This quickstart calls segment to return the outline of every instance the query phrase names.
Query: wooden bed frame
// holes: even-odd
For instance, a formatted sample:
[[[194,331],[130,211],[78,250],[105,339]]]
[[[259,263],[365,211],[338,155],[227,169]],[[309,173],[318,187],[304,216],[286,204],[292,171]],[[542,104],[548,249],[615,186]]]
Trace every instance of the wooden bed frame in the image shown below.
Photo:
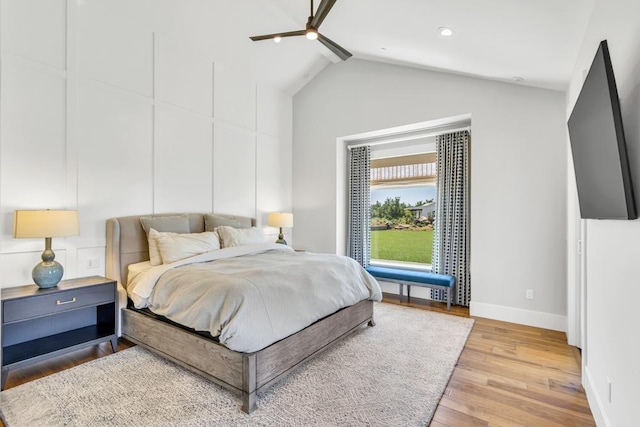
[[[366,323],[373,327],[373,301],[365,300],[320,320],[292,335],[254,353],[242,353],[234,351],[206,337],[128,308],[122,308],[121,313],[122,336],[228,389],[242,393],[242,409],[249,413],[256,409],[257,392],[268,387],[286,375],[298,366],[347,336]],[[147,237],[140,223],[140,215],[107,220],[107,250],[106,275],[122,284],[126,283],[128,264],[149,260]],[[191,232],[204,232],[204,216],[200,214],[189,214]]]

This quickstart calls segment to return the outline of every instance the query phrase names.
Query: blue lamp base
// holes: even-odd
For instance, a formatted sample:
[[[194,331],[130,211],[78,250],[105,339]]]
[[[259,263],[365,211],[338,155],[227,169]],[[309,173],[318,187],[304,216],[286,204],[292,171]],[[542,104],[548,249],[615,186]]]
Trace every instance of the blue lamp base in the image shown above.
[[[55,261],[47,262],[43,261],[35,266],[32,272],[32,277],[35,283],[42,289],[55,287],[60,281],[63,275],[63,269],[62,265]]]
[[[282,227],[280,227],[279,235],[278,236],[278,240],[276,240],[275,244],[280,244],[287,245],[287,243],[284,239],[284,236],[282,231]]]
[[[36,265],[32,271],[32,277],[37,286],[43,289],[55,287],[61,280],[64,271],[62,265],[55,261],[55,254],[51,248],[51,238],[45,238],[45,249],[42,254],[42,262]]]

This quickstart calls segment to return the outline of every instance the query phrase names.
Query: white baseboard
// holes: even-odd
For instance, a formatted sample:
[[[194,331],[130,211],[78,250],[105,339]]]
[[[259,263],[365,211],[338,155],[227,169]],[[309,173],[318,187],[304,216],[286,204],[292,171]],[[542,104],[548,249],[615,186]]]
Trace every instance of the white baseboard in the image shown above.
[[[515,323],[559,331],[566,332],[567,326],[567,316],[521,309],[484,303],[472,302],[470,304],[470,315]]]
[[[589,405],[591,411],[597,426],[604,426],[608,427],[611,425],[608,420],[602,401],[595,387],[588,367],[585,367],[584,372],[583,384]]]

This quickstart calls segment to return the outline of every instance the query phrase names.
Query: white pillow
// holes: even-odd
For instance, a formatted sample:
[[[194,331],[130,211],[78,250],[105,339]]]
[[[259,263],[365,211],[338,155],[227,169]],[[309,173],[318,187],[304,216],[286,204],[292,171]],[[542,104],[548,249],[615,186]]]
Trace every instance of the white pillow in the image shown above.
[[[148,232],[148,241],[150,262],[152,266],[155,266],[163,264],[163,262],[160,251],[158,247],[157,238],[163,235],[175,235],[179,233],[171,232],[160,232],[154,229],[155,228],[150,228]]]
[[[266,237],[263,230],[255,227],[239,229],[228,226],[218,226],[217,231],[220,236],[223,248],[254,244],[266,243]]]
[[[200,233],[183,234],[163,233],[158,233],[161,234],[155,238],[160,252],[163,264],[167,264],[196,255],[207,252],[220,249],[220,242],[219,235],[215,232],[204,232]]]

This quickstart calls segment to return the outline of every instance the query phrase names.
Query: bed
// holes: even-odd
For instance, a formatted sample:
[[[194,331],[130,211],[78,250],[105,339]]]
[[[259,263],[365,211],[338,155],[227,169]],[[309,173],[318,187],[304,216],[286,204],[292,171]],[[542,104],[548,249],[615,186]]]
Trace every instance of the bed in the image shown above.
[[[366,324],[374,326],[373,300],[380,300],[379,286],[377,291],[372,291],[367,299],[359,297],[347,306],[336,310],[302,327],[282,338],[262,348],[263,344],[256,344],[261,349],[253,351],[246,340],[234,342],[223,339],[223,333],[218,337],[185,326],[136,306],[142,305],[140,296],[129,290],[128,304],[121,311],[121,336],[185,367],[224,387],[242,394],[242,410],[249,413],[257,408],[257,393],[273,384],[298,366],[331,346]],[[147,234],[140,221],[141,216],[129,216],[107,220],[107,249],[106,276],[118,281],[121,294],[120,302],[125,300],[130,265],[137,266],[149,261],[150,255]],[[187,217],[188,229],[185,233],[203,233],[210,225],[205,221],[211,214],[181,214]],[[215,216],[226,224],[254,224],[253,219],[225,216]],[[258,316],[254,327],[246,328],[254,333],[253,337],[262,337],[259,326],[263,323]],[[274,254],[272,250],[265,250],[263,255],[252,253],[246,256],[277,258],[280,254]],[[196,263],[170,270],[198,268],[205,264],[215,264],[218,260],[210,263]],[[173,217],[179,214],[145,215],[152,220]],[[153,267],[163,274],[155,274],[161,278],[170,277],[160,267]],[[299,264],[306,260],[300,256],[294,260]],[[318,277],[308,278],[318,284]],[[255,309],[249,308],[249,319],[252,313]],[[277,252],[287,252],[283,249]]]

